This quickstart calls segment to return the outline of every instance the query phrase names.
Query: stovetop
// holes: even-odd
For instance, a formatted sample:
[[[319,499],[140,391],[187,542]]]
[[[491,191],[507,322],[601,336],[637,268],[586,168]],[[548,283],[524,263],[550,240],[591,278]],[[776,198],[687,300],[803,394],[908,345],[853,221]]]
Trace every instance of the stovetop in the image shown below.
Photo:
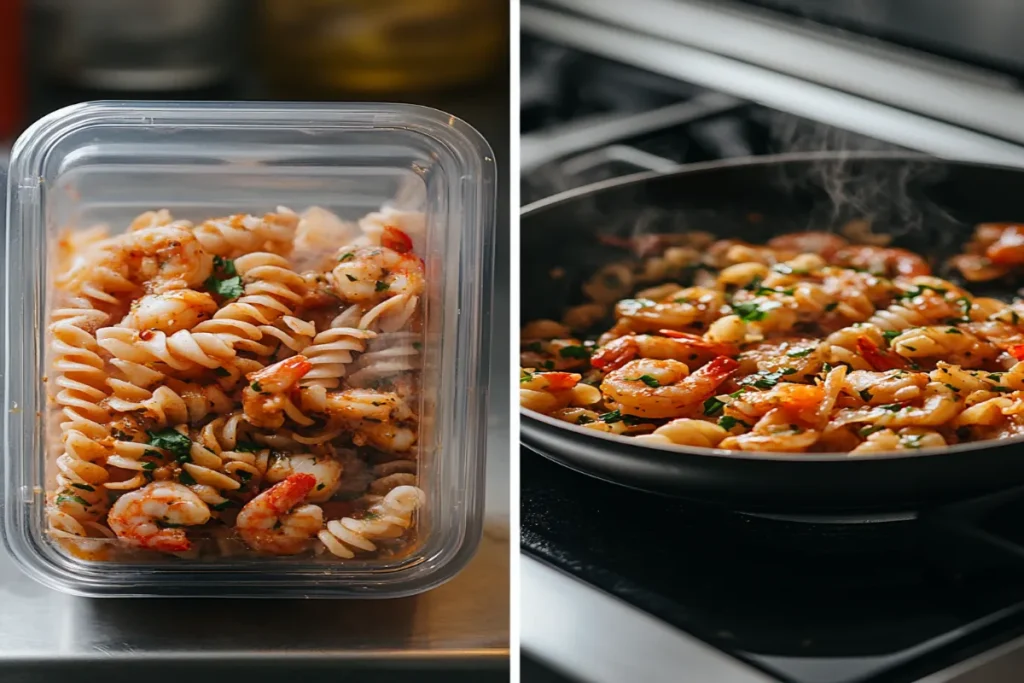
[[[521,542],[525,552],[783,681],[794,683],[909,683],[1024,633],[1024,536],[1015,525],[1024,513],[1024,497],[978,507],[985,516],[959,531],[940,516],[899,516],[885,523],[831,524],[773,520],[697,507],[608,484],[563,468],[521,447]],[[522,47],[522,200],[524,204],[585,184],[647,170],[665,170],[678,164],[786,152],[825,150],[894,150],[896,146],[524,35]]]

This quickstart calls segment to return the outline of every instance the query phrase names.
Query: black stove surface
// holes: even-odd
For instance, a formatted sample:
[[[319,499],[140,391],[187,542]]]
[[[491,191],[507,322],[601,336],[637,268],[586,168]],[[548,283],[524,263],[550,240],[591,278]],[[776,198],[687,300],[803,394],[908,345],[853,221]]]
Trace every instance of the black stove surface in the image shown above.
[[[528,553],[632,604],[734,656],[792,683],[909,682],[1008,640],[1024,630],[1024,561],[998,553],[994,559],[935,522],[913,520],[852,524],[813,524],[761,519],[627,489],[579,474],[521,447],[521,504],[522,546]],[[999,506],[981,526],[999,533],[1015,529],[1024,511],[1024,499]]]

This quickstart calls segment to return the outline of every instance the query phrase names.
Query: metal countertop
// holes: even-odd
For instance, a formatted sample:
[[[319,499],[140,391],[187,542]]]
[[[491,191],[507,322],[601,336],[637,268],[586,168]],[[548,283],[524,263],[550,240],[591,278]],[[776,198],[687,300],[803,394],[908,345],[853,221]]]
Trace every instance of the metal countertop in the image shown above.
[[[447,584],[418,596],[394,600],[92,599],[65,595],[46,588],[21,573],[0,543],[0,681],[7,683],[122,681],[157,683],[165,681],[243,680],[247,683],[312,680],[313,675],[325,674],[331,682],[373,678],[374,683],[410,680],[483,683],[509,680],[509,463],[508,388],[509,292],[508,112],[507,101],[495,96],[424,102],[459,115],[478,128],[491,143],[499,163],[499,189],[493,327],[490,341],[492,386],[489,419],[485,527],[478,551],[467,567]]]

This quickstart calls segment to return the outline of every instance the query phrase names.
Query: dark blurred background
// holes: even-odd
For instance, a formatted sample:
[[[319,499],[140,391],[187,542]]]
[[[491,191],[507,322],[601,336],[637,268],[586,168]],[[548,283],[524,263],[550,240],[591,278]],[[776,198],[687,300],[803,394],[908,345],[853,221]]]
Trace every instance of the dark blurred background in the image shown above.
[[[345,100],[406,101],[438,107],[464,118],[482,131],[502,158],[506,156],[508,135],[508,0],[0,0],[0,140],[11,142],[34,119],[69,103],[100,99],[249,100]]]

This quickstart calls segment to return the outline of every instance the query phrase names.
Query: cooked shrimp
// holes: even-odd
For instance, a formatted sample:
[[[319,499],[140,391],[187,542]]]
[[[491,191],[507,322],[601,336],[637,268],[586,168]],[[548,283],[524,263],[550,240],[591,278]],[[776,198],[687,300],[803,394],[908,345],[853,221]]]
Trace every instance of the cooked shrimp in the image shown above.
[[[905,276],[930,275],[931,269],[928,263],[919,255],[901,248],[873,246],[867,245],[856,245],[843,248],[839,250],[829,259],[831,263],[842,266],[866,270],[877,275],[883,275],[888,277]]]
[[[720,310],[725,303],[724,293],[712,289],[701,287],[692,287],[676,291],[670,299],[659,301],[648,299],[623,299],[616,304],[615,314],[618,319],[625,321],[631,332],[648,332],[662,328],[679,329],[696,324],[705,325],[719,317]]]
[[[113,505],[107,517],[108,524],[117,537],[129,545],[162,552],[183,552],[192,548],[183,527],[201,525],[209,521],[211,515],[208,507],[195,493],[182,484],[166,481],[150,483],[140,489],[122,495]]]
[[[606,371],[610,371],[620,368],[628,362],[636,358],[649,358],[659,360],[698,360],[701,355],[726,356],[734,356],[740,352],[734,344],[709,341],[700,336],[671,330],[659,330],[663,336],[643,335],[628,335],[617,339],[600,348],[591,358],[591,366]]]
[[[673,360],[640,359],[632,361],[607,375],[601,385],[601,391],[623,413],[652,419],[678,417],[688,409],[698,405],[713,395],[715,391],[738,367],[737,361],[725,356],[720,356],[691,375],[686,364]]]
[[[872,368],[879,371],[897,369],[906,367],[907,363],[900,357],[888,351],[880,349],[878,345],[867,336],[859,336],[856,342],[857,351]]]
[[[280,555],[291,555],[299,553],[308,548],[310,541],[323,525],[323,514],[321,508],[312,504],[301,505],[317,484],[317,478],[311,474],[302,472],[293,474],[256,496],[242,508],[236,519],[236,529],[244,542],[252,549],[261,552]]]
[[[803,452],[815,444],[821,436],[820,432],[814,429],[805,428],[791,422],[791,414],[786,410],[779,408],[768,412],[748,433],[728,437],[719,444],[719,448],[747,451],[786,452]]]
[[[815,422],[820,407],[825,398],[824,388],[820,386],[791,383],[781,383],[766,391],[745,390],[726,405],[724,414],[747,423],[754,423],[759,418],[778,408],[787,413],[793,418],[810,423]]]
[[[920,397],[929,380],[927,373],[895,369],[884,372],[876,372],[861,370],[851,371],[846,375],[844,388],[850,394],[859,398],[870,405],[879,405],[905,402],[914,400]]]
[[[978,226],[979,236],[990,237],[994,235],[999,235],[985,249],[985,256],[994,264],[1002,266],[1012,266],[1024,264],[1024,226],[1013,224],[986,224],[982,226]]]
[[[305,356],[296,355],[247,375],[248,384],[242,392],[242,404],[245,417],[248,422],[256,427],[278,428],[283,425],[285,417],[284,412],[289,402],[288,393],[296,389],[300,379],[314,367]]]
[[[156,294],[146,295],[133,302],[131,310],[119,325],[141,331],[150,330],[161,331],[169,335],[180,330],[190,329],[199,323],[212,317],[219,307],[210,294],[189,289],[178,289]]]
[[[835,423],[842,424],[861,422],[892,428],[924,426],[929,427],[942,425],[955,417],[960,410],[959,398],[954,389],[941,382],[930,382],[925,387],[921,397],[921,406],[916,406],[909,403],[898,403],[854,409],[845,409],[840,411]]]
[[[182,225],[171,224],[138,230],[127,234],[123,249],[124,257],[133,274],[133,280],[149,280],[155,292],[184,288],[195,288],[204,282],[210,275],[213,269],[213,256],[204,251],[193,231]]]
[[[343,466],[341,461],[326,455],[302,454],[291,454],[283,453],[277,455],[272,461],[265,474],[266,482],[275,483],[283,481],[295,473],[304,473],[312,475],[316,478],[316,483],[313,489],[307,496],[307,500],[314,503],[328,501],[340,487],[343,471]]]
[[[942,447],[947,445],[946,440],[936,431],[918,427],[903,428],[897,433],[887,429],[869,434],[866,440],[850,452],[857,454],[902,450],[918,450],[922,448]]]
[[[409,253],[404,253],[382,246],[374,247],[341,248],[338,255],[338,265],[332,270],[334,289],[342,299],[348,302],[370,304],[401,294],[416,296],[422,294],[424,287],[424,265],[421,259]]]
[[[959,271],[965,279],[971,282],[985,282],[1008,275],[1010,266],[1006,265],[998,265],[986,256],[975,254],[960,254],[953,257],[950,261],[951,265]]]
[[[832,233],[820,231],[806,231],[808,232],[786,234],[772,238],[766,243],[770,248],[790,252],[817,254],[827,260],[831,259],[836,252],[848,246],[849,242],[845,239]]]

